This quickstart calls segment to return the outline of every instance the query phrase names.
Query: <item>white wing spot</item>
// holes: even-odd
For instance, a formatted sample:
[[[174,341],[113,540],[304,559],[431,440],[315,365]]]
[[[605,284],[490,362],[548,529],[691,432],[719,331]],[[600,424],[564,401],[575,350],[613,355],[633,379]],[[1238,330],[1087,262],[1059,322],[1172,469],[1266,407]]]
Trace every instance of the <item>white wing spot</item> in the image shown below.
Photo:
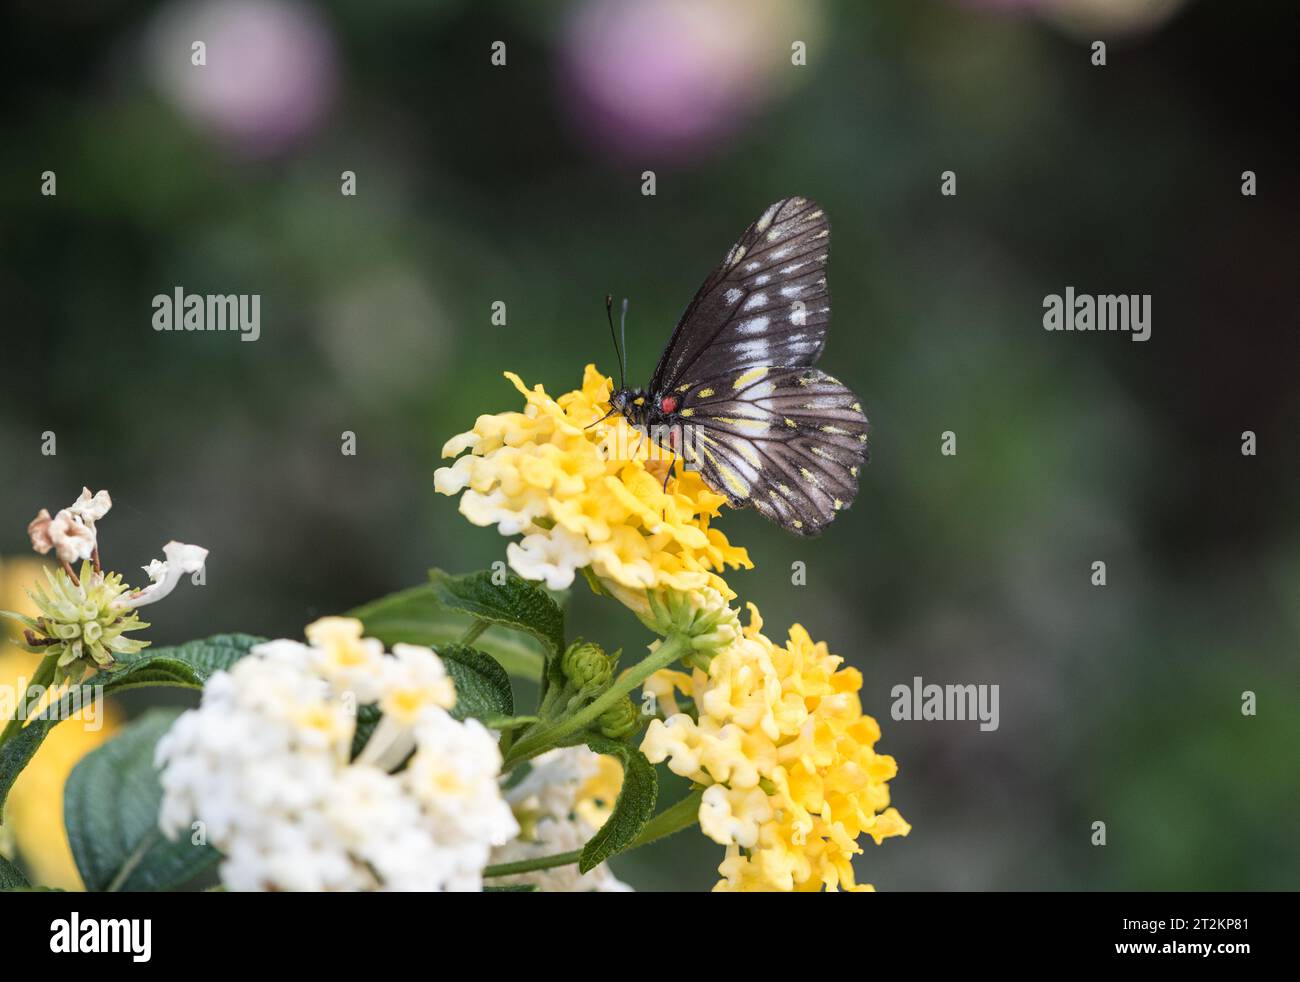
[[[767,295],[763,292],[756,292],[742,305],[742,310],[750,310],[763,305],[767,303]]]
[[[727,290],[724,295],[724,301],[729,304],[733,304],[737,301],[744,295],[744,291],[738,288],[732,287]]]

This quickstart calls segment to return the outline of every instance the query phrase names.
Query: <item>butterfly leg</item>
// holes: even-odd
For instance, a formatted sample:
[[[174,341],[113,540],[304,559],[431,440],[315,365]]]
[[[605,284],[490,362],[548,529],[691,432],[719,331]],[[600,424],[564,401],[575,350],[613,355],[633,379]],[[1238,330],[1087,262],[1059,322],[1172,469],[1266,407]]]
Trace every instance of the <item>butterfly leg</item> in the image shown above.
[[[663,493],[666,495],[669,478],[673,475],[677,459],[675,455],[669,459],[662,488]],[[667,518],[666,513],[666,504],[661,515],[661,519],[666,522]]]

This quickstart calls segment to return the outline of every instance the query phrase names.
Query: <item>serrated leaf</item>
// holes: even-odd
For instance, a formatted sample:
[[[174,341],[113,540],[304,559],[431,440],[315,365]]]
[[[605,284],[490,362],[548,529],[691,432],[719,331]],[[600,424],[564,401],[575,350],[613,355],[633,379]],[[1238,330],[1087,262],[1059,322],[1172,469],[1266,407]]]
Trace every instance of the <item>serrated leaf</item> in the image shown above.
[[[180,713],[176,710],[152,710],[127,727],[123,732],[82,759],[69,776],[64,792],[64,811],[69,841],[76,864],[88,890],[166,890],[191,880],[219,858],[218,852],[207,846],[194,846],[185,834],[174,842],[163,836],[157,825],[162,790],[153,761],[156,744]]]
[[[122,658],[112,671],[98,672],[86,678],[80,686],[102,686],[105,696],[146,686],[201,688],[214,671],[229,668],[262,639],[244,634],[218,635],[177,646],[147,649],[134,655]],[[32,758],[51,729],[76,711],[81,695],[73,691],[62,699],[55,711],[30,721],[8,741],[0,746],[0,821],[7,795],[17,777]]]
[[[511,717],[514,712],[513,695],[508,674],[500,664],[484,652],[463,645],[444,645],[438,649],[438,653],[455,685],[457,698],[451,713],[457,719],[472,717],[482,720],[494,717]]]
[[[640,751],[623,743],[599,736],[589,736],[586,742],[589,748],[598,754],[615,756],[622,762],[624,770],[623,784],[612,812],[607,821],[584,846],[579,863],[581,873],[587,873],[602,862],[627,848],[634,842],[654,813],[658,794],[658,777],[654,768]]]
[[[425,584],[384,597],[351,610],[347,615],[360,619],[366,627],[366,635],[380,639],[388,648],[397,643],[419,644],[437,649],[444,645],[457,643],[475,623],[476,618],[470,614],[448,609],[440,604],[433,584]],[[474,640],[475,647],[490,654],[513,676],[536,682],[541,674],[546,656],[546,647],[531,634],[522,634],[502,625],[491,625]]]
[[[2,856],[0,856],[0,890],[8,891],[31,888],[29,882],[19,869]]]
[[[508,571],[501,585],[493,582],[494,572],[484,571],[456,576],[435,569],[429,573],[437,600],[446,608],[459,611],[489,622],[532,634],[555,655],[564,651],[564,617],[562,609],[546,591]]]

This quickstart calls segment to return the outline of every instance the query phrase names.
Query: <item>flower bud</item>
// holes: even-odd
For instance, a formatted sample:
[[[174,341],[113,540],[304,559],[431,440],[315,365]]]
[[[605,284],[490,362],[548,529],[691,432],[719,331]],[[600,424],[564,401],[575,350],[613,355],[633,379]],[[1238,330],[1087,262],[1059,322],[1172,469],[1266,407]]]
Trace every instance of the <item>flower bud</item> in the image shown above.
[[[564,675],[573,685],[580,689],[604,687],[612,681],[612,666],[610,660],[599,645],[579,640],[569,646],[562,657],[561,668]]]
[[[621,700],[617,702],[598,717],[597,722],[597,728],[601,734],[611,739],[622,739],[635,730],[639,722],[637,707],[628,696],[624,696]]]

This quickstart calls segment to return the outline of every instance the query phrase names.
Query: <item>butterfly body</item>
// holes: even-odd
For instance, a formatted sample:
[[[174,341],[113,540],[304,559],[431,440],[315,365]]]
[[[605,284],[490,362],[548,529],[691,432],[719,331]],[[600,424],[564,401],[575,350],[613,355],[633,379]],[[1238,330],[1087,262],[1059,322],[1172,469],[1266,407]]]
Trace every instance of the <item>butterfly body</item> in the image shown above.
[[[839,381],[813,367],[824,346],[830,306],[825,273],[830,230],[821,207],[806,198],[786,198],[773,204],[751,225],[701,287],[680,320],[646,389],[620,388],[611,398],[611,409],[699,472],[707,484],[736,507],[751,506],[787,530],[806,535],[816,534],[855,499],[860,469],[866,462],[869,425],[856,396]]]

